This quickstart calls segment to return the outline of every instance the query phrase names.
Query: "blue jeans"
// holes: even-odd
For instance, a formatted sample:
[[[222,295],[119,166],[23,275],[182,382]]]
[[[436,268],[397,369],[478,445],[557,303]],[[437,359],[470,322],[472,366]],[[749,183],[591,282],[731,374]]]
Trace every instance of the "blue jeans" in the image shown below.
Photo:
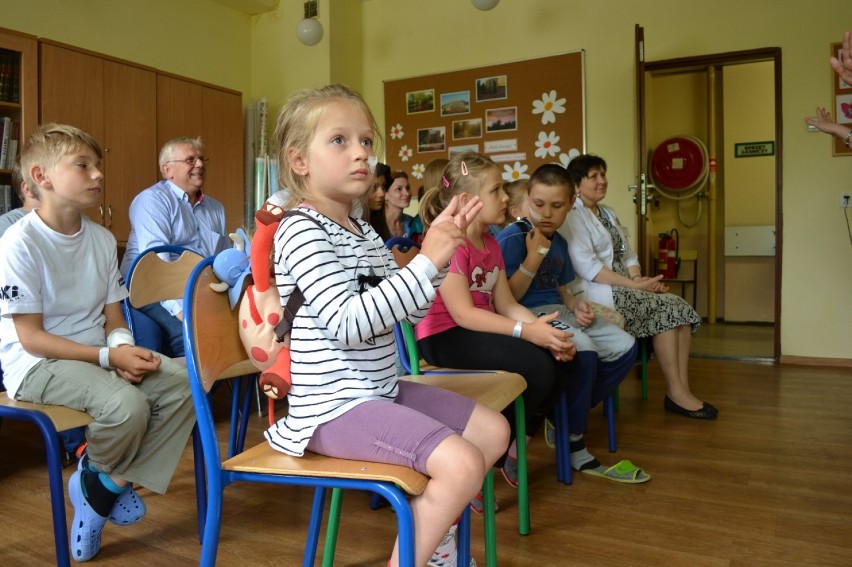
[[[143,307],[138,310],[153,320],[160,328],[162,332],[163,354],[173,358],[181,357],[185,356],[183,327],[181,322],[158,303],[154,303]]]

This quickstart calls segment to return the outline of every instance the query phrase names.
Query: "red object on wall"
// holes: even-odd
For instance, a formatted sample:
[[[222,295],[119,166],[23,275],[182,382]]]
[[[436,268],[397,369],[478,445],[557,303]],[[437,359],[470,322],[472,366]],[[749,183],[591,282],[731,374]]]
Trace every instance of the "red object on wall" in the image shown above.
[[[675,193],[685,192],[704,182],[708,166],[705,149],[698,139],[686,136],[676,136],[665,140],[653,152],[650,162],[650,172],[655,184],[662,188]]]
[[[659,239],[657,265],[658,274],[662,274],[665,279],[674,279],[677,274],[677,254],[678,242],[677,237],[667,233],[659,233]],[[677,234],[676,230],[672,229],[674,233]]]

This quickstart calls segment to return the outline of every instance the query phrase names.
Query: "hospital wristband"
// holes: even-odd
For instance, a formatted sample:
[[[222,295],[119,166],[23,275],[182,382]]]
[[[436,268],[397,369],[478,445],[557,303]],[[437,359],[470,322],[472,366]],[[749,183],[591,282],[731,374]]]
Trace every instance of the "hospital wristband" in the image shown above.
[[[522,328],[523,328],[523,324],[521,321],[517,321],[513,329],[512,333],[512,337],[515,338],[521,338]]]
[[[531,279],[535,278],[535,273],[528,270],[522,265],[524,264],[520,264],[518,269],[522,274]]]
[[[99,364],[101,368],[107,369],[111,369],[109,358],[109,353],[110,347],[105,346],[100,349],[99,354]]]

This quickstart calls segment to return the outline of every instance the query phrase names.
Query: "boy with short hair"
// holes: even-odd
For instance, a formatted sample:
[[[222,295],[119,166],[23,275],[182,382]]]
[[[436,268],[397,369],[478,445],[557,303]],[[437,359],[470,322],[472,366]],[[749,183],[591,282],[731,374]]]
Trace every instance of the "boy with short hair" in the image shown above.
[[[164,494],[194,424],[194,411],[185,368],[144,348],[136,347],[123,318],[119,302],[128,295],[118,271],[115,239],[110,233],[81,214],[100,200],[102,179],[100,146],[89,135],[72,126],[49,124],[39,127],[29,138],[21,156],[22,171],[31,191],[41,199],[41,207],[12,226],[0,240],[0,356],[10,398],[69,407],[89,413],[95,419],[87,428],[88,450],[69,482],[69,495],[75,510],[70,539],[72,557],[79,562],[90,559],[99,552],[102,530],[107,520],[125,526],[143,518],[146,507],[132,488],[133,482]]]
[[[566,326],[577,349],[573,364],[576,378],[568,385],[570,456],[572,469],[620,482],[634,483],[648,481],[651,477],[628,462],[629,466],[604,467],[586,448],[584,437],[590,409],[609,396],[627,374],[635,361],[637,349],[634,338],[615,324],[595,315],[591,305],[573,296],[567,286],[575,278],[568,253],[567,242],[557,231],[574,204],[575,194],[574,186],[564,168],[555,164],[544,164],[534,172],[527,184],[526,212],[530,219],[510,224],[496,236],[503,256],[510,289],[518,302],[537,314],[560,313],[556,321]]]

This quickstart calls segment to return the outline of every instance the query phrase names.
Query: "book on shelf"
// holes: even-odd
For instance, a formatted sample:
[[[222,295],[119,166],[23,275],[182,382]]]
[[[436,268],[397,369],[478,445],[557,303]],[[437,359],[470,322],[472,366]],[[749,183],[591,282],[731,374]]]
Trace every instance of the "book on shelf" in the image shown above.
[[[12,167],[8,163],[9,143],[11,139],[12,129],[12,121],[10,117],[2,117],[3,128],[2,137],[0,140],[0,169],[6,169]]]
[[[0,185],[0,215],[4,214],[12,210],[12,189],[11,185]]]
[[[9,84],[11,83],[11,71],[8,63],[10,55],[10,52],[6,50],[0,50],[0,101],[11,101],[7,98],[7,94],[10,88]]]

